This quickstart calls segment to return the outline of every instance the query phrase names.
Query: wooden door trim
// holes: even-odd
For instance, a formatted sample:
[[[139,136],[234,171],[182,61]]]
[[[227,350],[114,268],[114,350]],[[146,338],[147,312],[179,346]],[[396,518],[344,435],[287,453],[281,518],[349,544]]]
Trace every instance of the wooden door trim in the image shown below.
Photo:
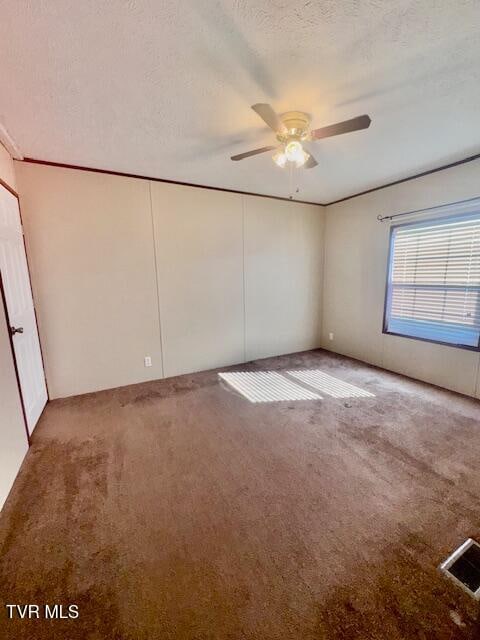
[[[19,197],[15,192],[11,191],[12,195],[14,195],[17,200],[22,234],[22,238],[25,256],[26,260],[28,277],[31,296],[35,320],[35,325],[37,333],[40,351],[42,366],[43,377],[45,382],[45,386],[47,394],[47,402],[50,401],[50,395],[45,370],[45,362],[38,324],[38,320],[31,278],[31,273],[29,259],[26,245],[25,238],[21,208]]]
[[[19,198],[18,193],[3,180],[0,177],[0,185],[2,186],[8,191],[15,197],[16,197],[18,201]]]

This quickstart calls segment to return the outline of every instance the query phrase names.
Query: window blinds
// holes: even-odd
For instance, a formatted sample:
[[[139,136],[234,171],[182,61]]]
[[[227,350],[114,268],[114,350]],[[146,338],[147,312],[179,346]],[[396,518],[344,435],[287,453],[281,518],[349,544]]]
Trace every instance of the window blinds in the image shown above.
[[[480,211],[469,215],[410,223],[392,228],[385,320],[385,332],[462,346],[478,348],[480,335]]]

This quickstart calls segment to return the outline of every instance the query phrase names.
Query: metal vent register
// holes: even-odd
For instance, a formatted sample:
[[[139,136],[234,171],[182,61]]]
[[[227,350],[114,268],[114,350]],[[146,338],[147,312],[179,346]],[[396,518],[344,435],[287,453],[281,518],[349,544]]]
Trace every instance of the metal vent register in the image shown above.
[[[470,537],[455,551],[439,566],[440,570],[444,573],[459,586],[476,599],[480,599],[480,545]]]

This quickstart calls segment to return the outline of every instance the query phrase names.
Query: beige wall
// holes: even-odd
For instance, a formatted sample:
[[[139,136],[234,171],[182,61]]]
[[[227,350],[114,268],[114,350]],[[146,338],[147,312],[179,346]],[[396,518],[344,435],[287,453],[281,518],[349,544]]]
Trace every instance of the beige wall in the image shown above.
[[[325,251],[322,344],[325,348],[366,361],[385,368],[469,395],[480,397],[480,383],[479,376],[480,356],[478,352],[382,334],[382,328],[389,236],[389,224],[376,221],[377,215],[389,215],[480,196],[480,161],[475,161],[326,207]],[[329,340],[329,332],[334,332],[334,341]]]
[[[203,189],[193,190],[189,187],[152,182],[152,204],[158,272],[158,285],[165,373],[166,377],[244,361],[243,280],[242,199],[235,194]]]
[[[16,168],[48,382],[51,398],[55,398],[242,362],[246,359],[311,348],[319,342],[322,277],[323,208],[277,200],[19,162]],[[152,356],[153,368],[144,368],[145,355]]]
[[[10,490],[28,448],[27,438],[11,350],[6,319],[2,302],[0,299],[0,508],[1,508]],[[12,160],[4,148],[0,144],[0,178],[12,188],[16,187]]]
[[[321,311],[321,298],[318,277],[323,265],[323,231],[324,215],[320,214],[317,206],[296,204],[252,196],[245,198],[245,282],[246,360],[316,348],[319,343]]]
[[[51,398],[73,395],[162,377],[162,365],[150,204],[149,183],[141,180],[16,163],[23,218],[48,386]],[[144,368],[144,356],[152,357],[152,368]]]
[[[315,347],[320,341],[325,348],[480,398],[479,353],[381,334],[388,247],[389,224],[377,222],[377,214],[392,214],[477,196],[480,162],[472,162],[324,208],[264,198],[24,163],[16,165],[49,387],[55,398]],[[151,355],[153,368],[145,368],[143,358]],[[322,260],[324,264],[323,305],[321,300]]]

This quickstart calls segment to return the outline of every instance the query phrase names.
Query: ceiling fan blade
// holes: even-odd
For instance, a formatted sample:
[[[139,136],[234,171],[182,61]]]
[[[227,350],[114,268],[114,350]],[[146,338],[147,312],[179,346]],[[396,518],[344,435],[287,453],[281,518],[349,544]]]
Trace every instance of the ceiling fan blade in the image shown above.
[[[283,126],[278,116],[270,105],[265,103],[257,103],[251,107],[262,119],[273,131],[278,132],[282,130]]]
[[[249,157],[266,152],[271,151],[276,149],[276,145],[272,145],[274,146],[268,146],[260,148],[247,152],[235,155],[231,157],[231,160],[236,161],[242,160],[243,159]]]
[[[368,128],[370,126],[371,120],[368,115],[363,115],[355,118],[317,129],[311,131],[311,139],[316,140],[321,139]]]
[[[305,162],[304,166],[306,169],[310,169],[315,167],[319,164],[311,153],[309,153],[309,157],[307,161]]]

